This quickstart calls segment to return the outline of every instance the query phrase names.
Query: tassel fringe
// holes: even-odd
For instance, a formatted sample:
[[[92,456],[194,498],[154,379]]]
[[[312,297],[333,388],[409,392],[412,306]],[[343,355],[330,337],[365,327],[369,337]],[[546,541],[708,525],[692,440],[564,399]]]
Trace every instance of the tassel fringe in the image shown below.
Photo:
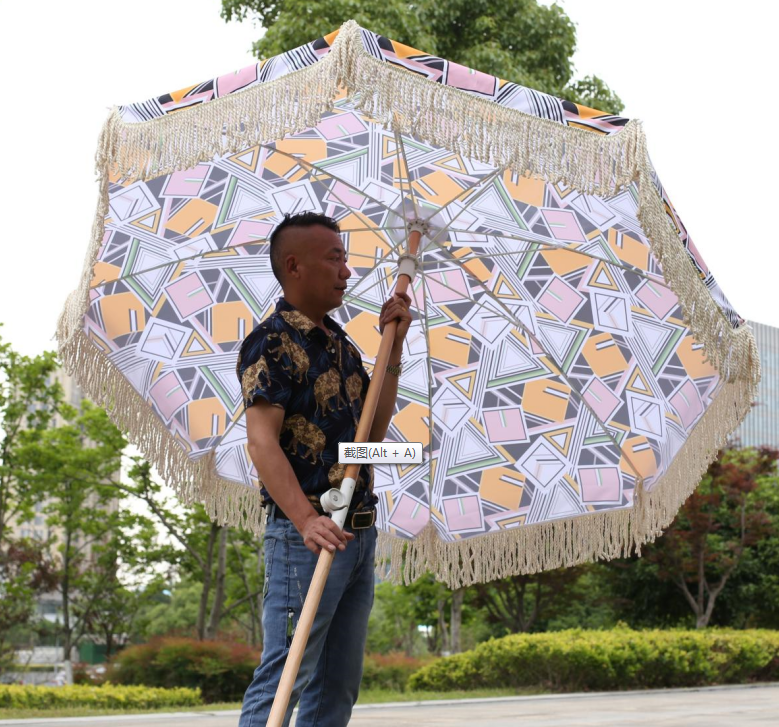
[[[682,504],[691,494],[733,429],[740,424],[749,409],[751,386],[749,382],[724,383],[717,398],[688,438],[664,475],[648,492],[638,485],[634,507],[519,527],[453,541],[442,541],[431,521],[414,540],[403,540],[380,530],[376,554],[377,574],[396,583],[410,583],[430,569],[451,589],[519,574],[529,574],[588,562],[629,556],[634,551],[640,555],[641,546],[656,539],[673,520]]]
[[[653,182],[641,123],[631,120],[621,132],[607,137],[540,119],[425,79],[369,55],[363,48],[359,26],[351,20],[343,25],[328,55],[313,65],[269,82],[146,123],[125,123],[114,109],[100,137],[96,159],[100,188],[97,209],[79,288],[70,295],[58,322],[57,336],[62,364],[95,402],[105,407],[116,424],[153,464],[185,504],[203,503],[212,520],[245,528],[260,536],[262,529],[260,491],[223,479],[216,473],[214,452],[192,461],[147,404],[83,330],[83,317],[89,306],[89,284],[104,234],[104,221],[108,213],[108,177],[113,174],[128,179],[149,179],[192,167],[201,161],[315,126],[343,89],[354,97],[360,110],[385,126],[492,165],[573,187],[584,193],[609,196],[639,180],[638,217],[671,288],[680,300],[687,325],[724,381],[715,400],[658,482],[649,491],[637,484],[634,507],[520,527],[451,542],[440,539],[432,522],[411,542],[379,532],[376,571],[397,582],[410,583],[430,569],[452,588],[504,577],[624,556],[653,540],[668,526],[728,437],[750,409],[761,374],[755,339],[747,326],[734,330],[699,276],[664,209]]]

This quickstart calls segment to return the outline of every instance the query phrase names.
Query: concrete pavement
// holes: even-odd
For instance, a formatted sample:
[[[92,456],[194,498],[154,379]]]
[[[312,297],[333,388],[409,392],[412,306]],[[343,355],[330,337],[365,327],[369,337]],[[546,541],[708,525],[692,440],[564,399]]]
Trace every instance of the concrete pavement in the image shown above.
[[[418,727],[421,722],[427,727],[507,727],[515,725],[525,727],[775,727],[779,724],[779,684],[688,689],[530,696],[489,699],[368,705],[355,707],[349,727]],[[48,727],[132,727],[237,727],[238,711],[224,712],[201,712],[80,718],[17,720],[0,720],[0,725],[44,725]]]

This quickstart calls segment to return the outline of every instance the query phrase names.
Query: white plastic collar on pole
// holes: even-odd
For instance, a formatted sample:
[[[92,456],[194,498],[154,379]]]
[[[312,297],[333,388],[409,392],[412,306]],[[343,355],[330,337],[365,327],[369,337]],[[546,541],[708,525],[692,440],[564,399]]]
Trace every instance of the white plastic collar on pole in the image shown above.
[[[340,488],[340,493],[344,498],[346,505],[332,513],[331,519],[337,524],[339,528],[343,529],[348,511],[348,505],[351,501],[355,486],[357,481],[353,478],[344,478]],[[327,493],[319,500],[322,501]],[[323,502],[323,507],[326,507]]]
[[[398,276],[406,274],[412,283],[413,283],[419,264],[419,259],[415,256],[404,252],[398,259]]]
[[[419,219],[415,219],[406,223],[406,227],[408,232],[418,231],[423,235],[428,235],[429,231],[429,225],[427,221]]]

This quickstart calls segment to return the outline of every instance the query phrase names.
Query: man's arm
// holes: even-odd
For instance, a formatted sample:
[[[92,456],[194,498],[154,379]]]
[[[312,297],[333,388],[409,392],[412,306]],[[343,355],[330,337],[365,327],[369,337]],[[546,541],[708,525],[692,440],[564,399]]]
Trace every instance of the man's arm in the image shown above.
[[[270,404],[261,398],[246,410],[246,416],[249,454],[265,487],[278,507],[287,515],[303,538],[305,545],[317,556],[323,547],[331,551],[345,549],[347,542],[354,538],[353,534],[342,530],[328,517],[319,515],[303,492],[291,466],[279,443],[279,439],[285,415],[284,409]]]
[[[382,388],[379,397],[368,441],[373,442],[382,442],[385,437],[394,413],[399,383],[399,377],[385,372]],[[397,365],[401,363],[402,349],[402,343],[393,345],[389,359],[389,365]]]
[[[382,308],[380,319],[380,330],[382,334],[386,324],[397,319],[397,326],[389,358],[389,365],[396,365],[401,363],[402,349],[412,319],[409,309],[411,298],[405,293],[401,295],[396,293]],[[385,437],[394,412],[399,382],[399,377],[386,373],[385,374],[368,440],[372,442],[382,442]]]

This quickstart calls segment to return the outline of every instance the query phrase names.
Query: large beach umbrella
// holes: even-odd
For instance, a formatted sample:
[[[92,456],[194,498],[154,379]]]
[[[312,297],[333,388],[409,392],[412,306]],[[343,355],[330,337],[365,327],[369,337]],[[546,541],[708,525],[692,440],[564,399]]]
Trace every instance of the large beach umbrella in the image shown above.
[[[106,124],[97,154],[100,197],[82,280],[67,302],[58,333],[62,361],[187,502],[201,501],[218,522],[261,530],[258,476],[247,454],[243,396],[235,371],[240,342],[274,308],[281,291],[270,270],[267,237],[284,214],[316,209],[339,220],[353,273],[343,307],[334,312],[370,368],[379,350],[378,312],[398,278],[398,259],[415,236],[420,252],[406,265],[415,311],[389,441],[423,442],[424,464],[375,466],[381,556],[390,559],[393,575],[410,580],[428,569],[452,586],[622,555],[660,534],[750,406],[760,371],[753,335],[725,298],[683,226],[651,165],[640,123],[576,105],[418,51],[347,22],[337,33],[225,76],[113,110]],[[295,433],[299,456],[323,456],[316,432],[301,426]],[[335,485],[343,478],[344,466],[334,462],[329,472]],[[359,393],[345,388],[335,407]]]

